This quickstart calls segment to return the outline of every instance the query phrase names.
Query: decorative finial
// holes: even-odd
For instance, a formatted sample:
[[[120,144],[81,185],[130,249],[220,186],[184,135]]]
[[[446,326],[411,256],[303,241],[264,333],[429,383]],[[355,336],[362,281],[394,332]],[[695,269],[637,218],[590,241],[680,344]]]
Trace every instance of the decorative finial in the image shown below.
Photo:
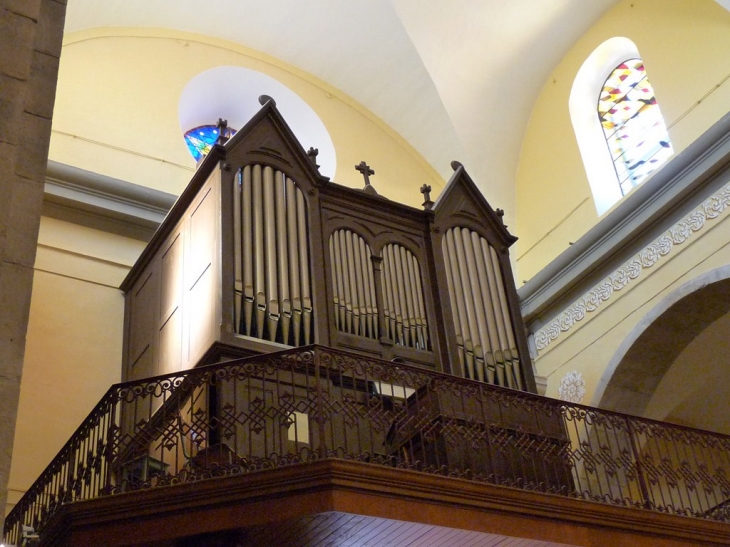
[[[314,148],[315,147],[310,147],[310,148],[307,152],[307,154],[310,159],[315,167],[315,168],[319,169],[320,166],[316,163],[316,160],[319,152],[318,149]]]
[[[456,171],[460,168],[463,168],[463,165],[458,161],[455,160],[451,162],[451,166],[454,171]]]
[[[425,184],[420,188],[420,192],[424,195],[424,201],[422,205],[426,211],[432,210],[434,203],[430,198],[430,192],[432,189],[430,185]]]
[[[217,128],[218,136],[216,140],[216,144],[222,145],[226,143],[229,139],[228,134],[228,123],[225,119],[219,118],[217,124]]]
[[[271,97],[267,95],[260,95],[258,99],[259,103],[263,106],[268,102],[272,102],[272,106],[276,106],[276,104],[275,100]]]
[[[505,226],[503,217],[505,213],[503,209],[499,208],[497,208],[496,211],[495,211],[502,225]]]
[[[363,175],[365,183],[364,191],[371,194],[377,195],[377,191],[372,186],[369,179],[370,176],[375,174],[375,171],[368,166],[364,160],[354,167],[358,171]]]

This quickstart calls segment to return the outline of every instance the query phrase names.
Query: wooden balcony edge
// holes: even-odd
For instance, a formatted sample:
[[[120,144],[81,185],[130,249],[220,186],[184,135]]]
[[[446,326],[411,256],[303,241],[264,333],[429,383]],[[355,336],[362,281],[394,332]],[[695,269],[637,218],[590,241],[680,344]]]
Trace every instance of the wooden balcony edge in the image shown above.
[[[325,460],[319,462],[295,465],[258,472],[131,492],[68,504],[53,517],[43,531],[42,546],[136,545],[143,536],[146,543],[206,532],[266,524],[332,511],[539,540],[590,546],[610,544],[614,547],[634,545],[680,546],[691,545],[730,545],[730,525],[714,521],[669,515],[641,509],[620,507],[565,497],[344,460]],[[640,536],[644,542],[634,543]]]

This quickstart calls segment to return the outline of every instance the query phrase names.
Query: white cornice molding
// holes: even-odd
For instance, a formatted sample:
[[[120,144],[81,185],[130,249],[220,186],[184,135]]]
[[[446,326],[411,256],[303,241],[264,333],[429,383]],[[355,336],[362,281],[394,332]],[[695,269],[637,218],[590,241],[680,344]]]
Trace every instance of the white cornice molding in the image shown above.
[[[176,200],[177,196],[61,163],[49,160],[47,170],[44,192],[44,214],[73,222],[78,222],[100,229],[148,240],[162,221]]]
[[[618,272],[634,256],[651,247],[658,238],[682,220],[688,213],[718,192],[729,179],[720,175],[730,170],[730,114],[728,114],[635,190],[595,226],[552,262],[518,290],[521,302],[523,316],[531,332],[537,332],[594,289],[602,285],[605,279]]]
[[[722,217],[730,206],[730,182],[718,192],[705,201],[659,237],[599,283],[551,321],[534,334],[534,343],[538,352],[545,349],[549,344],[589,315],[598,310],[601,305],[613,297],[614,293],[622,290],[675,250],[675,247],[684,243],[695,233],[703,229],[710,222]]]

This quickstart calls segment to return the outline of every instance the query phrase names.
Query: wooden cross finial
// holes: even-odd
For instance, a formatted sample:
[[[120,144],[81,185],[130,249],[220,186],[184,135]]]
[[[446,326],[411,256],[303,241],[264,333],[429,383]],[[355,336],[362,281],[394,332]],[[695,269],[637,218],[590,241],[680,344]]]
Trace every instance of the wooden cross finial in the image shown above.
[[[506,226],[504,223],[504,218],[505,213],[503,209],[498,208],[496,211],[495,211],[502,225],[506,227]]]
[[[432,189],[430,185],[424,184],[420,189],[421,193],[424,195],[424,199],[423,206],[426,211],[433,209],[434,202],[430,198],[430,192]]]
[[[316,163],[316,160],[319,152],[318,149],[314,148],[315,147],[310,147],[310,148],[307,152],[307,154],[310,159],[316,168],[319,169],[320,166]]]
[[[217,124],[218,137],[216,140],[216,144],[224,145],[228,138],[228,123],[226,119],[219,118]]]
[[[371,185],[369,177],[375,174],[375,171],[368,166],[364,160],[354,167],[358,171],[363,175],[365,183],[364,191],[371,193],[377,194],[376,190]]]

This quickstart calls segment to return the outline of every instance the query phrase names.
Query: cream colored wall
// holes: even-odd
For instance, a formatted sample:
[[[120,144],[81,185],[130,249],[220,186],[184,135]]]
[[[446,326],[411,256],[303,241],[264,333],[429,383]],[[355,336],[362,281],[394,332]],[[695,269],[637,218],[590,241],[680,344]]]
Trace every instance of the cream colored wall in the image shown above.
[[[243,47],[205,37],[164,30],[96,29],[65,36],[49,157],[56,161],[174,194],[180,193],[194,172],[194,162],[185,145],[178,123],[178,97],[189,80],[201,72],[222,65],[244,66],[272,76],[301,96],[318,114],[329,131],[337,152],[336,182],[362,188],[362,177],[353,167],[364,159],[377,171],[371,182],[383,196],[419,207],[422,200],[420,185],[430,183],[436,196],[445,183],[414,149],[378,118],[338,90],[294,68]],[[123,295],[117,288],[145,245],[141,242],[43,216],[38,245],[25,360],[11,473],[8,511],[13,506],[60,449],[112,383],[120,381],[124,306]]]
[[[59,77],[50,153],[50,159],[178,195],[193,173],[195,163],[186,148],[178,122],[178,100],[184,87],[190,79],[204,71],[220,66],[242,66],[267,74],[290,88],[312,107],[329,131],[337,153],[337,170],[334,181],[353,187],[363,187],[363,178],[353,167],[363,159],[377,171],[371,182],[381,194],[389,198],[416,206],[421,205],[420,185],[430,183],[436,195],[445,183],[431,167],[411,146],[373,114],[337,89],[291,66],[239,45],[208,37],[161,29],[106,28],[75,32],[65,36]]]
[[[585,317],[539,352],[535,365],[538,374],[547,378],[547,396],[558,398],[561,381],[569,372],[578,371],[585,382],[586,393],[582,403],[598,406],[605,383],[610,380],[611,372],[628,348],[625,344],[637,330],[645,327],[642,322],[655,307],[684,284],[704,274],[730,264],[730,245],[727,240],[730,229],[730,211],[726,209],[716,220],[709,220],[683,244],[673,246],[669,254],[661,258],[650,268],[643,268],[640,275],[622,290],[616,292],[593,313],[586,313]],[[660,396],[650,403],[648,413],[654,418],[668,418],[674,409],[666,395],[667,383],[655,392]],[[688,385],[682,398],[691,398],[692,386]],[[712,424],[705,422],[691,424],[712,429]],[[688,371],[672,374],[675,379]],[[694,370],[701,375],[702,367]],[[634,380],[640,383],[641,377]]]
[[[643,58],[668,128],[675,153],[681,152],[730,109],[730,80],[724,81],[730,74],[730,13],[712,0],[624,0],[611,10],[578,41],[552,73],[535,104],[524,139],[517,176],[517,222],[514,233],[521,238],[516,247],[517,278],[519,283],[532,277],[599,220],[593,201],[568,111],[568,98],[577,72],[590,53],[604,41],[615,36],[625,36],[636,44]]]
[[[32,298],[9,488],[8,511],[48,464],[110,386],[121,380],[121,364],[123,311],[123,294],[117,288],[144,246],[143,242],[106,233],[42,216],[35,267]]]

